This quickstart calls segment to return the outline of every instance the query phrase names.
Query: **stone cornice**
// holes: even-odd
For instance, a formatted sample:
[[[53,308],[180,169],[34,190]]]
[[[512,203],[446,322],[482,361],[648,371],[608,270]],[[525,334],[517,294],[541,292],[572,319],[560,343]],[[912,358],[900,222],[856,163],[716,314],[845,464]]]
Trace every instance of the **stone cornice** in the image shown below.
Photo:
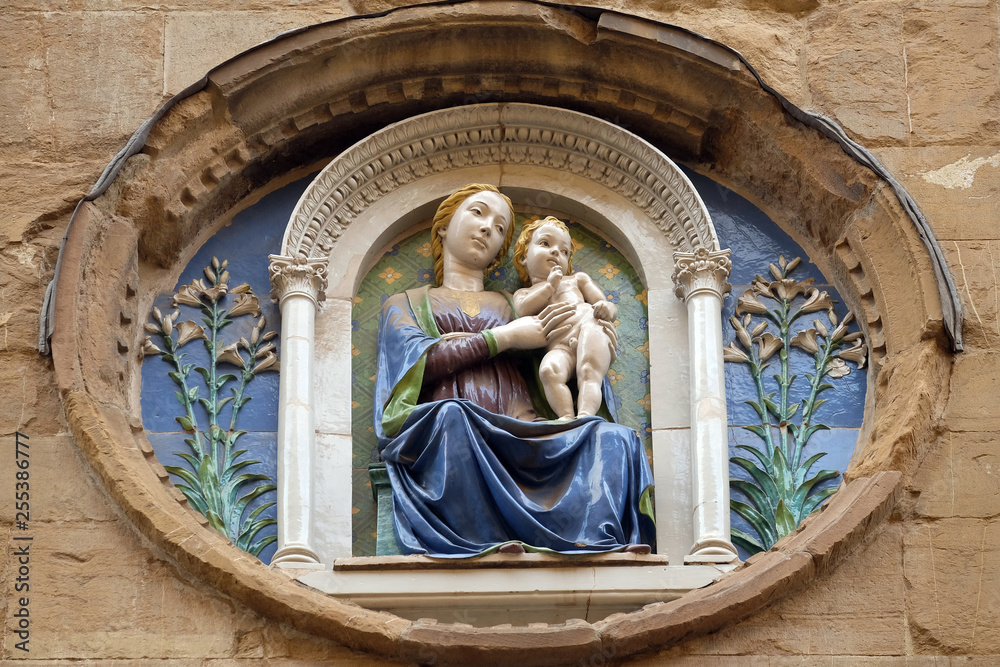
[[[483,104],[446,109],[428,113],[388,127],[350,148],[325,168],[304,193],[290,219],[281,251],[290,256],[325,257],[352,220],[384,195],[407,184],[433,174],[473,167],[502,164],[504,168],[545,167],[582,176],[632,202],[660,228],[675,250],[691,252],[697,248],[717,249],[718,245],[706,208],[687,178],[673,162],[647,142],[606,121],[564,109],[525,104]]]

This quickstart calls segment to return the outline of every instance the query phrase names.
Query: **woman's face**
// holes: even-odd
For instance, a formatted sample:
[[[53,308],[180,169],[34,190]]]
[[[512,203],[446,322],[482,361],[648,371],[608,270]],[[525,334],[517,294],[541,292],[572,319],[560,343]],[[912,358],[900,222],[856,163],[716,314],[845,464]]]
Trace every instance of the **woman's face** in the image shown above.
[[[437,231],[442,239],[442,248],[444,256],[469,268],[484,270],[493,262],[504,242],[507,230],[512,223],[508,204],[498,193],[483,191],[470,196],[459,205],[447,226]]]

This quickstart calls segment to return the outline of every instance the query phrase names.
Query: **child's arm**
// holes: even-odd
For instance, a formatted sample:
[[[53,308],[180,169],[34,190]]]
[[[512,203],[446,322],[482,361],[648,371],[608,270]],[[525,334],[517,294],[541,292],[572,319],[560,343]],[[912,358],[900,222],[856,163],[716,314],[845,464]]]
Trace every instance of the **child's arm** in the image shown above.
[[[603,290],[598,287],[591,277],[587,274],[578,272],[574,274],[577,278],[577,286],[586,301],[594,306],[594,314],[596,318],[610,322],[615,320],[617,313],[617,309],[616,305],[607,300]]]
[[[512,296],[513,303],[518,316],[525,316],[536,315],[549,304],[561,277],[561,270],[558,277],[550,276],[547,281],[537,283],[529,287],[518,289]]]

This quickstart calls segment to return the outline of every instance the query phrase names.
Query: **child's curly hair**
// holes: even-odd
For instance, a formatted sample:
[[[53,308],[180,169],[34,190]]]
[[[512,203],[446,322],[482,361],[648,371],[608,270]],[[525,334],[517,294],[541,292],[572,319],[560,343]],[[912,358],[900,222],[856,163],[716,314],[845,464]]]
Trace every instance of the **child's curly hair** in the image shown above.
[[[523,285],[530,286],[530,280],[524,263],[529,245],[535,230],[546,224],[551,224],[570,234],[567,224],[551,215],[541,219],[534,220],[525,224],[515,244],[513,256],[513,264]],[[569,259],[568,273],[573,273],[572,257],[573,249],[571,244]]]

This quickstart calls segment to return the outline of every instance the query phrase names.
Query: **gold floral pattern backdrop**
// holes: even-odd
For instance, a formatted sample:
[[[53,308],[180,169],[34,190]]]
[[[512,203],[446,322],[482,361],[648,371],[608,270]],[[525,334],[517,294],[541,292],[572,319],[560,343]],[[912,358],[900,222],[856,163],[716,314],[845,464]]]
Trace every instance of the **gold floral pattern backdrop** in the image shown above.
[[[357,556],[375,555],[376,512],[368,476],[369,464],[379,461],[373,425],[373,395],[376,371],[376,341],[381,305],[389,295],[434,282],[429,228],[410,236],[389,248],[363,279],[355,297],[352,317],[353,389],[352,401],[353,465],[353,554]],[[618,308],[619,354],[608,375],[615,398],[619,422],[635,429],[642,438],[651,462],[648,337],[646,292],[633,268],[615,247],[576,221],[561,215],[570,227],[573,245],[573,268],[589,274]],[[504,265],[487,276],[486,287],[514,292],[521,285],[508,256]],[[525,223],[536,218],[517,215],[515,235]]]

